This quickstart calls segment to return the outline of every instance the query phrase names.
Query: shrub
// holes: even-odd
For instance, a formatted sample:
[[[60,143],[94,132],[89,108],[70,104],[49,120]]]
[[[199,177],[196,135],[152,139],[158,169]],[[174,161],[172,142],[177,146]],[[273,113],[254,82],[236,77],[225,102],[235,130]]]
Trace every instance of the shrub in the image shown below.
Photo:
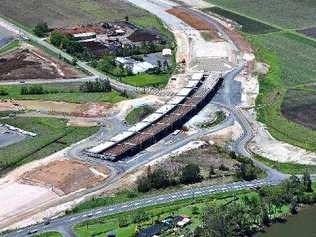
[[[9,94],[7,90],[4,88],[0,88],[0,96],[5,96]]]
[[[188,165],[184,167],[181,175],[180,182],[186,184],[195,183],[199,182],[203,179],[200,173],[200,168],[198,165],[192,164],[188,164]]]
[[[33,31],[36,36],[40,37],[44,37],[49,31],[49,30],[48,26],[46,22],[40,22],[42,23],[38,23],[34,28]]]

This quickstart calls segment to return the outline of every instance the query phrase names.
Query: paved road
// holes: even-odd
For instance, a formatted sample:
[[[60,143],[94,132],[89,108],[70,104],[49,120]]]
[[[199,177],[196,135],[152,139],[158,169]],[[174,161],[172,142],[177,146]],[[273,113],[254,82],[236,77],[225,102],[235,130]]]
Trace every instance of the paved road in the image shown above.
[[[27,236],[29,231],[34,232],[36,231],[43,232],[54,230],[58,230],[63,229],[62,226],[72,226],[76,224],[87,220],[119,213],[128,211],[144,207],[173,202],[190,198],[195,198],[207,195],[226,192],[240,190],[248,188],[255,188],[260,187],[264,185],[273,185],[277,184],[269,180],[258,180],[250,182],[237,182],[230,184],[214,186],[202,188],[198,188],[193,190],[189,190],[161,195],[157,196],[129,202],[115,205],[107,207],[96,209],[90,211],[75,215],[62,217],[51,221],[50,225],[41,224],[27,228],[18,230],[17,232],[13,232],[3,236],[11,237],[16,236],[18,237],[23,236]]]

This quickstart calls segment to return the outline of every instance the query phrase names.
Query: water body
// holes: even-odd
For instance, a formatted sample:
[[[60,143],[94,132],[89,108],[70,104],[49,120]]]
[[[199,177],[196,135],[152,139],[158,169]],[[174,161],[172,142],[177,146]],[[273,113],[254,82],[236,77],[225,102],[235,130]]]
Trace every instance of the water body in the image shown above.
[[[275,224],[268,228],[266,228],[265,233],[260,233],[255,235],[255,237],[316,237],[316,205],[312,206],[314,207],[309,207],[304,209],[300,211],[297,215],[291,216],[290,216],[287,221],[288,222]]]

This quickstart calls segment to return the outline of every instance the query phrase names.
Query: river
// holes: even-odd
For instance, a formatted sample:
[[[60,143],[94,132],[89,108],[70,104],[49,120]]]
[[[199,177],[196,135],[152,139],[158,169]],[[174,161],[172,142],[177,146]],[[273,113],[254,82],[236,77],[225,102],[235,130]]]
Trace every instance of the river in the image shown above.
[[[270,227],[265,229],[265,233],[259,233],[254,236],[257,237],[316,237],[316,205],[314,205],[314,206],[303,209],[296,215],[288,217],[288,219],[285,223],[281,223],[275,224]]]

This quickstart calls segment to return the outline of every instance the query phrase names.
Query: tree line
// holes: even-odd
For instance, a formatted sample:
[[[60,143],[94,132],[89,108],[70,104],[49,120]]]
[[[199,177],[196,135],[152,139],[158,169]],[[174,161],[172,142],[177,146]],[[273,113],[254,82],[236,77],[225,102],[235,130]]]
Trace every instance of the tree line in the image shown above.
[[[295,176],[291,176],[290,179],[277,186],[267,186],[259,189],[258,195],[245,195],[240,199],[236,199],[227,204],[223,204],[219,206],[214,204],[209,206],[203,215],[201,226],[195,229],[194,233],[188,233],[187,236],[202,237],[220,237],[243,236],[249,236],[253,234],[265,225],[269,225],[272,220],[276,219],[284,206],[288,206],[289,210],[293,214],[297,213],[298,204],[312,204],[316,203],[316,194],[312,188],[312,184],[308,170],[304,174],[303,179],[301,180]]]

